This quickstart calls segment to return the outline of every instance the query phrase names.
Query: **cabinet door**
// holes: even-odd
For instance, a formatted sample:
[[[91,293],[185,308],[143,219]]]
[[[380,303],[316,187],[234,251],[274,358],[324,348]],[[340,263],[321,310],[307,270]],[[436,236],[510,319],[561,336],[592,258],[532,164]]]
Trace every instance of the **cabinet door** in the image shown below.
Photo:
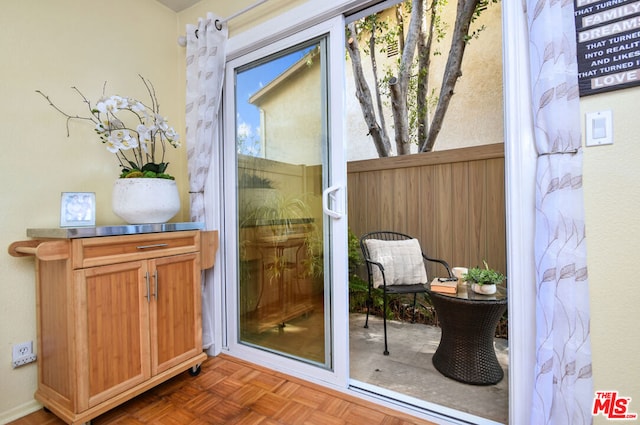
[[[193,253],[150,260],[152,300],[150,314],[151,330],[152,374],[160,373],[181,362],[201,353],[202,349],[200,274],[199,254]]]
[[[146,380],[151,376],[149,357],[149,302],[147,298],[147,261],[136,261],[80,270],[76,271],[78,297],[76,325],[78,341],[78,367],[79,411],[86,403],[91,407]]]

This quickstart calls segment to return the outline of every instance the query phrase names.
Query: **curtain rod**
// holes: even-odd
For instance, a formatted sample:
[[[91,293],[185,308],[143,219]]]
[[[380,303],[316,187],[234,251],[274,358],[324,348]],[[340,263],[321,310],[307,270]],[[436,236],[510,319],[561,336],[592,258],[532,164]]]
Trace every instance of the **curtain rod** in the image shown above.
[[[225,23],[243,14],[248,12],[253,9],[270,0],[260,0],[255,3],[233,14],[222,20],[222,23]],[[216,28],[217,26],[218,22],[217,24],[216,22]],[[220,29],[222,28],[217,28]]]
[[[222,19],[223,20],[216,19],[214,23],[215,27],[219,30],[221,30],[223,24],[235,18],[244,14],[265,3],[270,0],[258,0],[257,2],[239,11],[232,14],[226,18]],[[178,40],[178,44],[183,47],[186,46],[186,36],[180,36]],[[198,30],[196,28],[195,33],[196,39],[198,36]]]

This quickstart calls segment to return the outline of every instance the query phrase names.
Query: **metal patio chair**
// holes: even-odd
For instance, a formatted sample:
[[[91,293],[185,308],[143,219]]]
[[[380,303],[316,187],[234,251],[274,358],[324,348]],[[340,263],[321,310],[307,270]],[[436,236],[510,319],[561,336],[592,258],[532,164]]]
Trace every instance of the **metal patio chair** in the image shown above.
[[[368,328],[369,311],[372,304],[372,288],[382,287],[383,295],[384,355],[388,355],[387,328],[386,320],[387,294],[413,294],[413,318],[415,322],[415,312],[417,293],[426,293],[426,285],[428,281],[426,266],[427,262],[438,263],[445,267],[449,277],[454,277],[447,262],[443,260],[429,257],[422,251],[418,240],[406,234],[393,231],[373,231],[360,236],[360,245],[367,269],[368,277],[368,294],[366,319],[364,327]]]

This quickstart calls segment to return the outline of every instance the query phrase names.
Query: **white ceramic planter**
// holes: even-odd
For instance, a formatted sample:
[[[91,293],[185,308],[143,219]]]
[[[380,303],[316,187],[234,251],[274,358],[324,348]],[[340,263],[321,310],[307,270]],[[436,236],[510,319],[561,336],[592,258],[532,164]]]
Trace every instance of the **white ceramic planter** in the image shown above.
[[[178,190],[174,180],[155,178],[123,178],[115,181],[112,194],[112,209],[115,214],[130,224],[164,223],[174,217],[180,209],[180,200]]]
[[[473,283],[470,288],[475,292],[479,294],[487,295],[491,295],[496,293],[496,285],[492,284],[486,285],[481,285]]]

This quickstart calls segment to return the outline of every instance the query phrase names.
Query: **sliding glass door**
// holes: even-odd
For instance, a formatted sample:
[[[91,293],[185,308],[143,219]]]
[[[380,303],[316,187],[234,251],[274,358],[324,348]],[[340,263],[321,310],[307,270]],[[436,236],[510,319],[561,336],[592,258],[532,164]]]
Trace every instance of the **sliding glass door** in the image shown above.
[[[235,141],[234,147],[226,146],[225,159],[228,198],[235,207],[226,219],[235,260],[227,268],[228,346],[237,353],[249,353],[276,361],[291,361],[335,374],[337,364],[335,346],[338,340],[346,341],[346,330],[337,333],[333,325],[338,314],[346,315],[346,310],[337,313],[335,306],[346,306],[346,228],[344,183],[346,176],[343,154],[341,132],[330,130],[335,123],[342,104],[341,82],[345,74],[332,72],[331,64],[343,61],[330,61],[330,55],[339,47],[339,56],[345,50],[328,27],[324,31],[317,29],[265,47],[230,62],[227,73],[227,111],[233,114],[232,135],[226,139]]]

